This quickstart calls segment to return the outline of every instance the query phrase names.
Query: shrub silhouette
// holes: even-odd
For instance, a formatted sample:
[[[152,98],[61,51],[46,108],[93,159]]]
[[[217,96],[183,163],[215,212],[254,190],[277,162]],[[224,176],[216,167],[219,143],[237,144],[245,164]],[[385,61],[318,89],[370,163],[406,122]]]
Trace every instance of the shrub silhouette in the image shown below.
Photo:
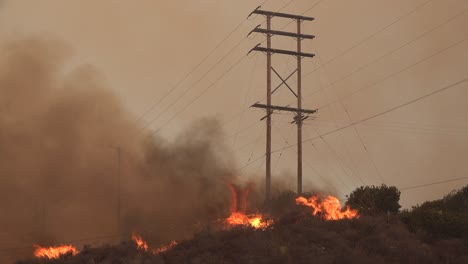
[[[362,214],[371,215],[391,213],[395,214],[398,213],[401,207],[399,203],[400,197],[400,191],[396,187],[384,185],[378,186],[364,186],[360,187],[355,190],[349,195],[347,200],[346,205],[358,210]]]
[[[423,233],[427,237],[431,239],[440,239],[461,238],[468,241],[468,186],[466,186],[458,191],[454,191],[440,200],[430,201],[414,207],[410,210],[403,211],[400,216],[402,221],[406,224],[411,231]]]

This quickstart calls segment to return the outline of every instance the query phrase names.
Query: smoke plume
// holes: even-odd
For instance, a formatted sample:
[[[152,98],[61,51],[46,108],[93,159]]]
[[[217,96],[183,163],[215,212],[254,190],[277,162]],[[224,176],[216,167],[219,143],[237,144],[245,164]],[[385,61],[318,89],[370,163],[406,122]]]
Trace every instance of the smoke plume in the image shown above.
[[[2,207],[0,248],[19,248],[11,254],[18,256],[27,256],[32,252],[27,246],[34,244],[52,244],[57,242],[80,241],[73,244],[109,243],[124,239],[133,230],[140,232],[157,243],[172,239],[187,238],[196,228],[195,224],[204,224],[217,218],[226,216],[229,210],[229,193],[226,184],[233,176],[233,164],[223,145],[221,128],[215,120],[207,119],[196,122],[183,133],[170,142],[141,132],[135,118],[124,110],[116,97],[106,87],[102,77],[91,66],[85,65],[70,70],[68,61],[72,52],[63,44],[38,38],[33,38],[1,43],[0,54],[0,209]]]

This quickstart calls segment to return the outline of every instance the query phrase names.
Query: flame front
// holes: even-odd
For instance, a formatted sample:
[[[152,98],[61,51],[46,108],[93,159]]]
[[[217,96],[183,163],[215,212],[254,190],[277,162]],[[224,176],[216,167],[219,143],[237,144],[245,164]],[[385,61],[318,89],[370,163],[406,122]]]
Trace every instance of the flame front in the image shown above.
[[[62,245],[54,247],[42,247],[38,245],[34,245],[35,249],[34,252],[34,256],[38,258],[42,258],[55,259],[59,258],[64,255],[71,254],[76,256],[79,252],[76,248],[70,245]]]
[[[171,249],[177,245],[177,242],[175,241],[171,241],[170,243],[159,248],[154,249],[152,252],[156,255],[160,253],[164,252]]]
[[[147,244],[142,238],[142,237],[137,234],[134,231],[132,234],[132,239],[136,244],[138,249],[146,251],[148,251],[148,247],[149,248]]]
[[[274,222],[271,220],[265,220],[261,214],[254,214],[248,215],[246,214],[247,206],[247,198],[250,192],[250,188],[253,186],[250,184],[243,190],[241,190],[236,186],[232,184],[228,184],[229,189],[231,193],[230,208],[231,213],[229,217],[225,219],[225,223],[226,223],[228,227],[239,226],[250,226],[256,229],[264,229],[271,225]]]
[[[149,247],[146,241],[144,241],[142,237],[134,232],[132,234],[132,240],[136,243],[137,247],[137,249],[142,250],[146,252],[149,250]],[[176,241],[171,241],[170,243],[159,248],[158,248],[151,250],[151,254],[152,253],[155,255],[166,251],[171,249],[178,244],[177,243]]]
[[[332,196],[328,196],[320,202],[318,196],[313,196],[308,199],[304,197],[298,197],[296,200],[296,204],[301,204],[312,208],[313,210],[312,214],[314,215],[321,214],[325,220],[338,220],[346,218],[350,219],[359,217],[357,210],[353,210],[348,207],[343,211],[340,203],[337,198]]]
[[[241,212],[234,212],[226,219],[226,223],[230,226],[237,226],[241,225],[246,226],[250,226],[257,229],[264,229],[272,224],[272,220],[266,220],[262,218],[264,217],[260,214],[247,215]]]

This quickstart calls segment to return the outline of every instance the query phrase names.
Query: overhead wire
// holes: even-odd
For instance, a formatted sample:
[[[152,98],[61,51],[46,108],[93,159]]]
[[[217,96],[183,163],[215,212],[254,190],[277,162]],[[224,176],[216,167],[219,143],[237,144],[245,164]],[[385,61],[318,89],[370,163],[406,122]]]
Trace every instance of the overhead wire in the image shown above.
[[[350,178],[351,178],[345,168],[345,163],[344,161],[337,152],[333,148],[329,143],[329,142],[325,140],[315,128],[316,127],[313,127],[315,131],[320,138],[326,145],[329,150],[337,159],[338,163],[342,169],[342,170],[347,177]],[[352,173],[352,175],[356,178],[362,183],[360,184],[366,185],[366,184],[362,178],[358,173],[354,173],[351,169]]]
[[[468,40],[468,36],[464,38],[442,49],[441,49],[434,53],[429,56],[423,58],[405,67],[404,68],[392,73],[377,81],[375,81],[356,90],[346,95],[335,100],[333,100],[319,107],[319,109],[322,109],[337,102],[340,100],[351,97],[352,96],[363,90],[376,85],[389,79],[400,74],[401,73],[406,71],[433,58],[438,55],[459,45]]]
[[[360,41],[346,50],[342,52],[337,56],[334,57],[326,62],[325,64],[328,64],[334,61],[339,57],[341,57],[347,54],[351,51],[360,46],[375,36],[391,27],[406,17],[411,15],[413,14],[420,9],[426,6],[431,2],[436,1],[434,0],[427,0],[418,5],[413,9],[412,9],[408,12],[400,16],[395,20],[388,24],[384,26],[372,34],[365,38]]]
[[[451,88],[455,87],[468,81],[468,77],[467,77],[438,89],[426,94],[406,102],[398,105],[386,110],[370,116],[366,118],[354,122],[348,125],[343,126],[337,129],[323,133],[319,136],[304,140],[301,142],[309,142],[324,136],[326,136],[345,129],[350,127],[383,115],[412,104],[424,99],[442,92]],[[273,153],[283,150],[284,148],[274,150],[270,152]],[[289,146],[285,148],[289,148],[298,145],[296,144]],[[266,155],[261,156],[263,157],[259,157],[253,161],[262,158]]]
[[[246,36],[240,40],[228,53],[223,56],[221,60],[220,60],[206,73],[194,84],[184,91],[184,93],[180,96],[167,107],[157,116],[151,120],[148,124],[143,127],[143,129],[147,127],[156,120],[166,111],[175,104],[190,90],[197,84],[215,68],[241,44],[247,39],[247,36]],[[156,133],[158,131],[168,123],[172,121],[173,119],[190,106],[193,102],[197,100],[200,96],[196,96],[198,97],[194,100],[193,100],[180,111],[178,112],[171,118],[167,121],[159,128],[154,132],[150,134]],[[226,73],[232,71],[232,66],[228,71],[223,74],[222,76],[223,78],[226,74]],[[287,6],[295,0],[292,0],[286,4],[283,8]],[[203,91],[201,95],[203,95],[209,88]],[[241,60],[245,58],[247,56],[243,56]],[[240,61],[239,61],[235,64],[237,65]],[[212,88],[212,85],[208,86]],[[216,83],[220,78],[215,82]]]
[[[181,79],[179,80],[175,86],[174,86],[163,95],[157,102],[153,104],[141,115],[137,118],[136,122],[140,121],[140,120],[153,110],[168,96],[177,88],[190,76],[217,50],[241,27],[243,26],[243,24],[248,20],[246,19],[245,19],[235,26],[233,30],[232,30],[219,42],[217,44],[214,48],[210,50],[208,54],[194,67]],[[264,0],[261,5],[263,5],[270,1],[271,0]]]
[[[237,139],[237,138],[241,123],[242,120],[245,112],[247,101],[250,91],[251,90],[254,78],[254,75],[256,71],[258,59],[258,56],[255,56],[255,60],[253,68],[251,74],[248,88],[244,97],[244,100],[242,106],[242,112],[239,119],[238,124],[236,131],[236,133],[233,144],[235,147]]]
[[[376,58],[370,62],[358,68],[350,73],[339,79],[334,81],[329,85],[313,92],[304,96],[304,98],[310,97],[315,94],[320,90],[329,87],[350,77],[354,75],[364,69],[372,65],[386,57],[390,55],[394,54],[418,40],[424,37],[445,25],[449,23],[463,15],[467,13],[467,10],[463,10],[454,16],[453,16],[434,27],[426,31],[414,38],[406,42],[394,49]],[[445,48],[429,57],[425,57],[428,59],[446,50]],[[315,69],[304,76],[306,77],[315,71]],[[454,45],[450,45],[447,49],[451,48]],[[346,98],[350,96],[341,97],[340,99]],[[416,63],[417,64],[426,60],[423,60]],[[358,91],[354,91],[351,95],[356,93]],[[336,100],[331,103],[339,102]],[[404,71],[406,68],[400,71],[400,72]],[[455,45],[459,43],[457,42]],[[410,66],[414,66],[414,64]],[[368,86],[372,86],[372,84]],[[365,88],[359,89],[361,90]],[[464,41],[465,39],[461,40]]]
[[[359,174],[359,171],[352,161],[352,154],[351,156],[344,140],[342,135],[339,133],[340,138],[342,143],[345,147],[346,153],[347,151],[349,158],[350,156],[351,165],[353,168],[352,173],[353,171],[353,175],[357,176],[361,182],[361,183],[365,184],[365,183],[362,178]],[[341,100],[339,101],[341,106],[344,110],[349,120],[352,121],[351,117],[347,109]],[[367,148],[366,148],[362,139],[358,131],[357,130],[356,126],[353,127],[357,136],[360,140],[361,144],[363,145],[365,150],[367,151]],[[324,69],[328,82],[331,83],[330,78],[325,68]],[[319,59],[319,63],[323,64],[321,57],[322,56],[317,55],[318,59]],[[332,150],[333,150],[330,144],[327,142],[322,138],[325,142],[330,148]],[[336,98],[339,98],[335,91],[333,90],[332,90]],[[369,155],[369,159],[370,158],[372,163],[373,163],[372,159]],[[337,157],[340,158],[339,155],[336,154]],[[316,133],[319,134],[317,130],[316,129]],[[383,181],[382,177],[380,177],[382,180]]]
[[[353,126],[354,130],[355,133],[364,149],[367,154],[367,156],[381,181],[383,183],[385,182],[380,172],[366,146],[358,130],[357,126]],[[321,66],[319,67],[323,68],[327,78],[329,85],[328,87],[334,88],[334,84],[330,81],[330,78],[326,69],[324,66],[321,56],[317,54],[318,59]],[[348,119],[348,120],[352,122],[352,119],[350,115],[348,110],[341,100],[339,100],[339,102],[341,106],[344,110]],[[336,98],[339,99],[339,97],[337,93],[336,93],[334,89],[332,89],[333,92]],[[355,169],[356,173],[358,171],[356,167]],[[346,149],[349,155],[349,152],[346,147]],[[341,136],[342,140],[343,142],[343,138]],[[352,162],[353,166],[355,165]],[[361,177],[359,177],[361,180],[362,181]],[[343,144],[345,144],[344,141]]]
[[[430,186],[443,184],[451,182],[459,181],[468,179],[468,177],[460,177],[462,178],[451,179],[443,181],[436,182],[425,184],[414,186],[402,188],[398,189],[401,191],[404,191],[421,188]]]
[[[139,121],[158,106],[164,99],[168,96],[177,88],[190,76],[204,63],[207,59],[227,41],[246,21],[247,20],[242,20],[234,29],[230,31],[226,37],[224,38],[212,49],[210,51],[200,62],[185,75],[182,79],[178,81],[178,83],[165,93],[157,102],[153,104],[141,115],[139,117],[136,121],[138,122]]]
[[[223,61],[238,47],[244,42],[246,38],[244,38],[240,41],[232,48],[206,72],[192,85],[185,89],[183,93],[180,95],[165,108],[155,117],[150,120],[142,129],[145,129],[160,117],[170,108],[174,105],[177,104],[180,99],[184,96],[199,83],[210,73]],[[229,72],[232,68],[233,67],[229,68],[227,72],[225,72],[221,75],[224,77],[228,71]],[[246,57],[244,56],[240,59],[242,60]],[[240,61],[240,60],[235,64],[236,66]],[[173,119],[172,117],[171,120]]]
[[[151,134],[157,133],[158,132],[165,126],[173,120],[180,114],[184,111],[200,98],[202,96],[211,88],[216,84],[229,73],[243,60],[245,59],[247,55],[246,55],[242,57],[229,67],[229,69],[225,72],[211,84],[204,89],[201,93],[192,100],[179,111],[174,114],[170,119],[165,122],[156,130],[152,133]]]

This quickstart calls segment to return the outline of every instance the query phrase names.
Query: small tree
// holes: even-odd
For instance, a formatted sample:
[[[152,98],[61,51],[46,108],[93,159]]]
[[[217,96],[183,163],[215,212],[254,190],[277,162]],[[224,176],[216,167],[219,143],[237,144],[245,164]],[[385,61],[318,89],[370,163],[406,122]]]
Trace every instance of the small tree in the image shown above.
[[[396,187],[384,185],[378,186],[362,186],[353,191],[348,197],[346,205],[351,207],[351,208],[359,210],[360,214],[370,214],[370,215],[386,213],[388,212],[393,213],[398,213],[401,207],[399,203],[400,197],[400,191]]]
[[[410,210],[404,211],[400,216],[401,220],[406,224],[411,231],[416,232],[421,231],[432,236],[432,237],[441,239],[454,238],[464,238],[468,243],[468,185],[461,189],[452,192],[443,198],[438,200],[425,202],[421,205],[417,205]]]

